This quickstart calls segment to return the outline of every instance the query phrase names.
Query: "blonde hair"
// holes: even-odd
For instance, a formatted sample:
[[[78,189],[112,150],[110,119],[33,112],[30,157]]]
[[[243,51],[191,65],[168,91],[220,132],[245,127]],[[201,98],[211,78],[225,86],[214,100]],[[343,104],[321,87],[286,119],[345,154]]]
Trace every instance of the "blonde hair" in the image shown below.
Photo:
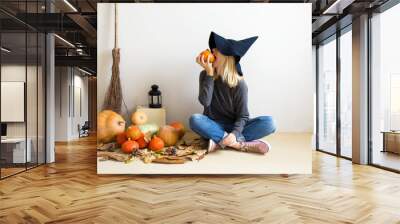
[[[217,71],[218,75],[217,77],[221,76],[223,82],[225,82],[231,88],[233,88],[237,86],[239,82],[242,78],[238,73],[236,69],[235,57],[231,56],[220,55],[220,58],[222,58],[222,65],[220,69],[219,70],[221,71]]]

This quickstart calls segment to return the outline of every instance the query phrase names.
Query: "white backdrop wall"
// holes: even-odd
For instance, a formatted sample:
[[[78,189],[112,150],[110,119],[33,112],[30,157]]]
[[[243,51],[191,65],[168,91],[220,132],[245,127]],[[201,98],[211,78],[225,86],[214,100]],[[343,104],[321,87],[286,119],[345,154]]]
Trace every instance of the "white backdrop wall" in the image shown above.
[[[228,3],[214,4],[136,4],[119,4],[119,46],[121,50],[121,58],[120,69],[123,94],[130,113],[139,105],[147,105],[147,93],[152,84],[158,84],[163,94],[163,103],[167,110],[167,122],[178,120],[186,123],[191,114],[202,112],[202,108],[197,99],[198,93],[198,77],[201,67],[195,63],[195,58],[200,52],[208,47],[208,38],[211,30],[230,39],[242,39],[258,35],[258,39],[241,61],[242,69],[249,88],[249,108],[251,117],[262,115],[271,115],[275,117],[280,132],[313,132],[313,101],[314,85],[312,69],[311,22],[311,4],[232,4]],[[98,4],[98,110],[100,110],[111,75],[112,57],[111,52],[114,46],[114,4]]]

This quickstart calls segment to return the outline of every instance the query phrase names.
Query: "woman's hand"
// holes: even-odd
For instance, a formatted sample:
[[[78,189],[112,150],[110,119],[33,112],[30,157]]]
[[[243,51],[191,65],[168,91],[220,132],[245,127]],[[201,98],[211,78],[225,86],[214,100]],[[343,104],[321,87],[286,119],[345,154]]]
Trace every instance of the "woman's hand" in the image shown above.
[[[204,56],[203,58],[202,54],[199,54],[196,58],[196,62],[202,67],[204,68],[207,74],[207,75],[212,76],[214,76],[214,68],[212,67],[212,63],[210,61],[210,57],[207,58],[207,61],[204,61]]]
[[[233,133],[229,133],[222,141],[222,144],[226,146],[235,146],[237,142],[236,137]]]

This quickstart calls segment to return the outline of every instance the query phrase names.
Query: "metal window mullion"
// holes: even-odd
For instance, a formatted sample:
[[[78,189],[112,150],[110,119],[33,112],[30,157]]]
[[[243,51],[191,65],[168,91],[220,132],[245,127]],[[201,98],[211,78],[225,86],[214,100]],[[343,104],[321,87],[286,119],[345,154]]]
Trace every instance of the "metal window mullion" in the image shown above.
[[[44,137],[43,135],[44,141],[44,164],[47,163],[47,150],[48,152],[47,145],[48,145],[47,140],[47,124],[48,126],[47,117],[47,46],[48,40],[47,42],[48,34],[49,33],[45,32],[44,37],[44,79],[42,79],[42,83],[44,80]],[[47,14],[47,0],[46,1],[46,5],[45,10]],[[43,76],[43,69],[42,71],[42,78]]]
[[[0,51],[0,124],[2,124],[1,119],[1,109],[2,111],[1,104],[1,85],[2,75],[1,71],[2,63],[2,54]],[[2,144],[0,144],[0,179],[2,179],[2,172],[1,174],[2,168],[2,161],[1,163],[2,159],[1,154],[2,148]],[[0,23],[0,48],[2,45],[2,34],[1,29],[2,31],[1,27],[2,29],[1,24],[3,23]]]
[[[71,107],[70,109],[71,101],[71,72],[68,68],[70,67],[67,67],[68,75],[68,118],[71,117]]]
[[[315,85],[316,89],[316,139],[315,143],[316,149],[319,149],[319,44],[317,44],[316,47],[316,87]]]
[[[44,35],[44,79],[42,78],[42,83],[43,81],[44,80],[44,136],[43,134],[44,142],[44,163],[48,162],[47,161],[47,37],[48,33],[46,32]],[[45,11],[47,12],[47,2],[46,5]],[[43,68],[42,70],[42,76],[43,78]]]
[[[39,69],[38,71],[39,63],[39,34],[40,33],[36,32],[36,166],[38,166],[39,162],[39,83]],[[38,4],[39,6],[39,1],[37,0],[36,3],[36,12],[39,13],[39,9]]]
[[[367,27],[367,44],[368,48],[367,59],[367,68],[368,66],[367,73],[367,105],[367,120],[368,118],[367,125],[367,139],[368,143],[367,145],[368,151],[367,160],[367,164],[373,164],[373,160],[372,129],[372,79],[372,72],[371,74],[372,68],[371,60],[372,54],[372,31],[371,27],[372,13],[371,11],[368,12]]]
[[[73,67],[71,67],[72,71],[72,77],[71,75],[72,81],[71,79],[72,83],[71,93],[72,97],[71,95],[72,99],[72,108],[73,120],[75,117],[75,70],[74,72],[75,68]]]
[[[27,126],[28,122],[27,117],[27,85],[28,77],[27,79],[28,67],[28,49],[27,51],[28,45],[28,27],[26,23],[25,28],[25,78],[24,99],[24,110],[25,130],[25,170],[27,170],[27,146],[28,148],[27,139],[27,134],[28,130]],[[25,0],[25,21],[27,21],[27,0]]]
[[[341,157],[341,104],[340,106],[341,100],[341,87],[340,89],[341,81],[341,69],[340,48],[340,37],[341,35],[340,30],[337,30],[336,35],[336,152],[337,156]]]
[[[63,75],[63,71],[64,70],[60,69],[60,74],[58,76],[59,92],[59,114],[61,119],[62,115],[62,110],[63,112],[62,107],[62,83],[61,85],[62,81],[62,77],[65,75]]]

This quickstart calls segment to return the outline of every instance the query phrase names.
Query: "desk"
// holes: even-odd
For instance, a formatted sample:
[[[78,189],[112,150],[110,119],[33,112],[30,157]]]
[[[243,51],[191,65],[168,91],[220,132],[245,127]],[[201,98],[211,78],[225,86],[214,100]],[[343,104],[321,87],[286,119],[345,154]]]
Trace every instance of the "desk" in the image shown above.
[[[1,153],[2,159],[4,159],[9,163],[21,163],[30,162],[31,160],[31,139],[27,137],[27,141],[28,143],[26,149],[26,155],[25,152],[25,138],[7,138],[5,139],[1,139],[1,148],[2,152]],[[27,161],[25,160],[27,157]]]
[[[390,152],[400,154],[400,132],[398,131],[383,131],[383,151],[381,152]]]

